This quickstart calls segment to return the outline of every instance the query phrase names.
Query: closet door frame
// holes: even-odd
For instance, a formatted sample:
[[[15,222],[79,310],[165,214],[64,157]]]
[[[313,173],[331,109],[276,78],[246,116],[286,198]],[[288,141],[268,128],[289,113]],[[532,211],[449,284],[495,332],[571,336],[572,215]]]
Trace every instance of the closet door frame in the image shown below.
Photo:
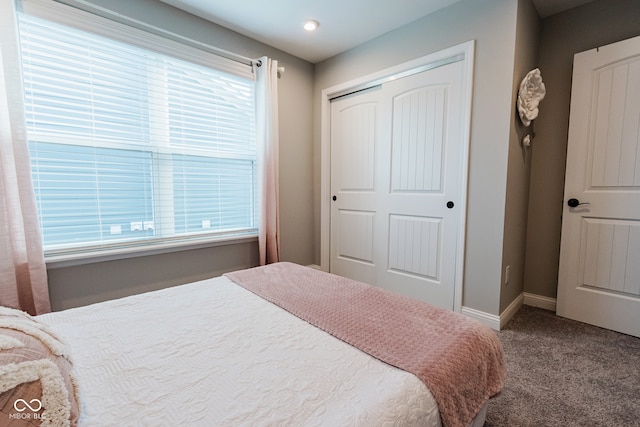
[[[320,268],[324,271],[330,270],[331,185],[331,166],[330,162],[331,130],[331,100],[355,92],[399,78],[411,75],[454,62],[463,61],[463,85],[462,89],[463,99],[462,116],[460,120],[462,139],[461,175],[460,179],[462,196],[460,210],[461,214],[458,225],[454,303],[454,311],[460,312],[462,308],[462,300],[464,277],[464,262],[466,235],[466,223],[468,187],[469,152],[474,58],[475,42],[473,40],[416,59],[321,90],[321,177],[320,194],[321,198],[320,239],[321,260]]]

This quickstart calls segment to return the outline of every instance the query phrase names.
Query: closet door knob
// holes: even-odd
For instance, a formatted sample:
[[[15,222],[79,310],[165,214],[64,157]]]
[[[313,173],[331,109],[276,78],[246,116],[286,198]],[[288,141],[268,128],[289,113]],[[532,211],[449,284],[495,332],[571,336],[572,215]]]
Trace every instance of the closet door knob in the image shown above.
[[[335,201],[337,200],[337,196],[333,195],[332,200]]]
[[[448,207],[446,208],[452,209],[455,205],[453,201],[448,201],[446,205]]]

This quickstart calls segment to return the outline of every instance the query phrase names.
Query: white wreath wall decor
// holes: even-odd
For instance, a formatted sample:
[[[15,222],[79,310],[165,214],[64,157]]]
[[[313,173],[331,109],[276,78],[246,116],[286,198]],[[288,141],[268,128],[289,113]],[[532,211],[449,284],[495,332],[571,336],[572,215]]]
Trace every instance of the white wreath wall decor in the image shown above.
[[[530,71],[523,79],[520,85],[517,101],[517,106],[520,118],[524,126],[530,126],[532,120],[533,120],[539,115],[539,104],[546,95],[546,89],[541,76],[540,70],[537,68]]]

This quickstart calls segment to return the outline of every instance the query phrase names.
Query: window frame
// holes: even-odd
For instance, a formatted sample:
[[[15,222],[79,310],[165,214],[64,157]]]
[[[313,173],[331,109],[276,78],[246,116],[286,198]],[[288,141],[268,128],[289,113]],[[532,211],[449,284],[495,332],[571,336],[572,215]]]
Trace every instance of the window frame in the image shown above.
[[[160,31],[149,32],[150,25],[143,30],[82,10],[50,0],[22,0],[19,4],[19,12],[131,45],[247,79],[255,82],[255,77],[252,60],[248,64],[222,56],[213,48],[202,43],[181,37],[179,42],[156,33]],[[257,242],[257,224],[254,231],[242,230],[236,233],[205,232],[144,240],[124,241],[77,247],[70,246],[63,249],[50,249],[45,251],[45,260],[49,269],[104,261],[225,245]],[[165,140],[166,146],[156,146],[151,150],[145,146],[145,151],[170,153],[176,151],[171,149],[171,145]],[[107,141],[94,144],[97,147],[116,148],[119,144]],[[197,153],[199,148],[186,148],[182,147],[179,154]],[[65,144],[86,145],[66,139]],[[154,181],[160,178],[156,175]]]

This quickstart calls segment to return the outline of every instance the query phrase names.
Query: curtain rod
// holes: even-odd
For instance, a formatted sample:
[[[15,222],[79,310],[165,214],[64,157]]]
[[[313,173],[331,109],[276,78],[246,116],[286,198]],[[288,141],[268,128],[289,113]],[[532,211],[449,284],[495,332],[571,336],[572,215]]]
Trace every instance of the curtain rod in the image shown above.
[[[278,77],[280,77],[284,74],[285,70],[285,67],[281,66],[280,65],[277,69]],[[256,67],[260,67],[262,66],[262,62],[260,59],[256,59],[258,60],[255,60],[255,65]]]
[[[86,0],[72,0],[68,1],[62,0],[55,0],[56,2],[81,9],[119,22],[126,23],[142,30],[142,28],[157,34],[161,34],[171,39],[193,45],[231,60],[247,65],[251,66],[260,61],[258,60],[234,53],[175,33],[138,20],[97,5]],[[79,5],[85,6],[83,8],[77,7]]]

